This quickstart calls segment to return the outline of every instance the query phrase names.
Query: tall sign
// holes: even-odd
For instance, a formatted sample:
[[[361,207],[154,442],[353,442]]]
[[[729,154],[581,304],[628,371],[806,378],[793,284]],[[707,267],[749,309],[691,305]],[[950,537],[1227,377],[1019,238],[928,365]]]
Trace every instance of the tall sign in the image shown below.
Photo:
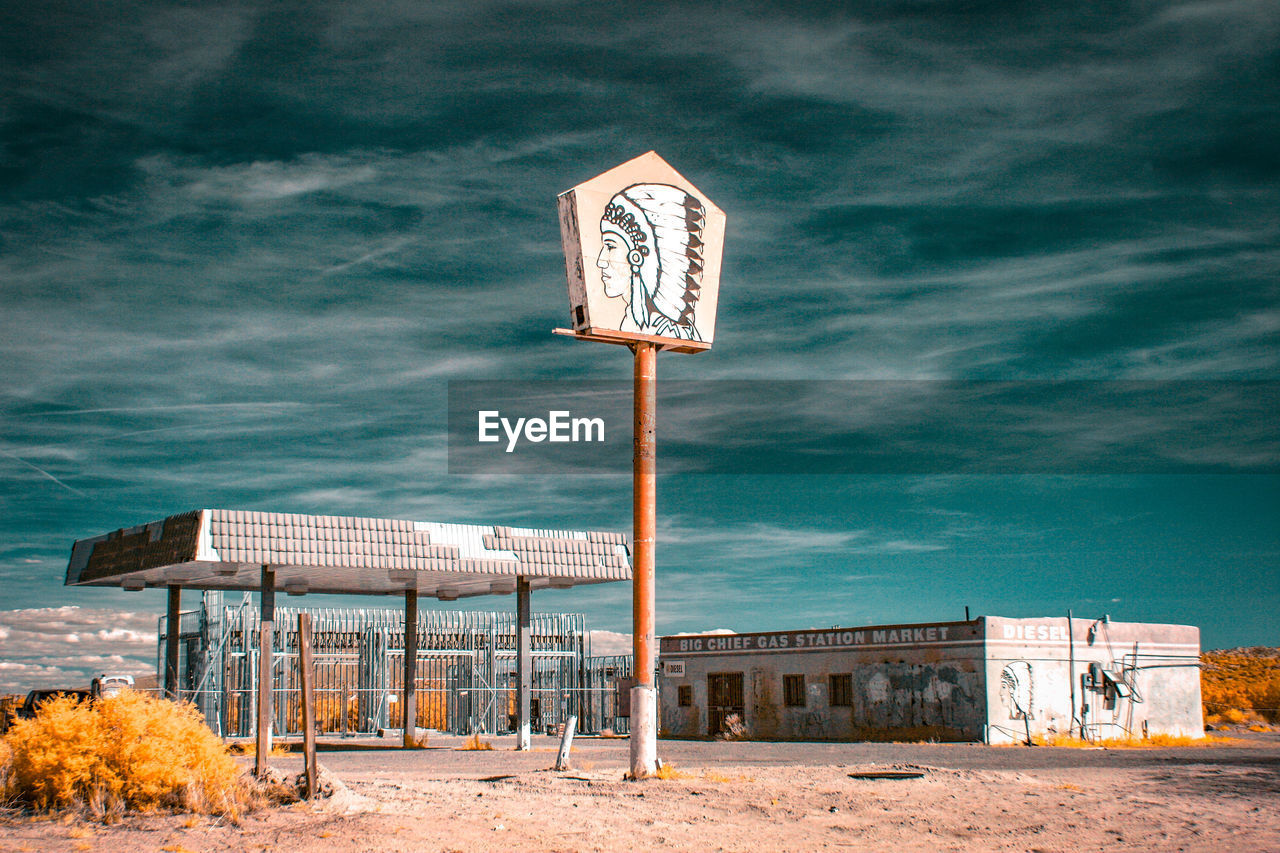
[[[622,341],[653,341],[678,351],[697,351],[709,348],[714,338],[725,221],[725,214],[693,185],[655,153],[649,152],[559,195],[559,216],[566,261],[572,329],[577,336]]]
[[[636,684],[630,693],[630,759],[632,779],[655,775],[657,734],[655,605],[656,487],[656,356],[659,349],[694,353],[711,348],[714,337],[725,221],[724,213],[657,154],[649,152],[559,195],[559,215],[566,262],[572,328],[554,331],[583,340],[626,345],[634,352],[633,530],[633,667]]]

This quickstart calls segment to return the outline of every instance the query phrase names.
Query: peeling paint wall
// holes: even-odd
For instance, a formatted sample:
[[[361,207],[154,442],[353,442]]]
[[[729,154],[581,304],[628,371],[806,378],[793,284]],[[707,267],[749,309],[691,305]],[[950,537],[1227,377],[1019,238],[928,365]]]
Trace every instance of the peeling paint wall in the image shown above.
[[[985,720],[984,705],[982,637],[977,623],[959,623],[741,635],[730,638],[706,638],[701,648],[679,638],[664,638],[659,680],[663,735],[673,737],[709,737],[715,716],[707,704],[709,677],[741,674],[743,687],[742,723],[747,737],[778,740],[847,740],[896,739],[980,740]],[[832,676],[847,676],[849,690],[846,696],[832,696]],[[687,687],[691,705],[679,706],[680,686]],[[801,678],[791,697],[787,696],[786,678]],[[668,674],[672,668],[684,673],[679,677]]]
[[[1031,737],[1084,732],[1092,739],[1163,734],[1203,737],[1199,672],[1199,629],[1192,626],[1116,622],[1078,618],[1071,620],[1070,631],[1066,617],[1027,619],[988,617],[983,619],[987,645],[986,683],[990,743],[1017,742]]]

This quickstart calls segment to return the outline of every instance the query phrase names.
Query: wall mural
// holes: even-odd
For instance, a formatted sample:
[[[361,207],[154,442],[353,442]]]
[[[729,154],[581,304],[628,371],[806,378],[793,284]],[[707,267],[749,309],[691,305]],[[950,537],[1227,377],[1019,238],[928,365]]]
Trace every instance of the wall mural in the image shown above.
[[[1031,664],[1025,661],[1020,660],[1009,663],[1004,667],[1000,677],[1000,694],[1002,702],[1010,711],[1009,720],[1021,719],[1028,720],[1034,718],[1034,684]]]

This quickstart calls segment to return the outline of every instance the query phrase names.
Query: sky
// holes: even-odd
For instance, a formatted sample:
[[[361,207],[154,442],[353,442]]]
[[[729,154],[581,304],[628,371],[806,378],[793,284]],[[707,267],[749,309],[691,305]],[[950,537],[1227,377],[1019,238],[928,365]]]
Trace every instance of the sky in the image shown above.
[[[1006,2],[664,3],[637,8],[579,2],[0,3],[0,689],[121,662],[151,667],[163,593],[63,587],[72,541],[204,506],[579,529],[630,530],[630,477],[557,468],[473,471],[450,464],[449,399],[480,382],[627,385],[632,367],[626,350],[552,336],[569,318],[555,195],[635,156],[655,149],[728,215],[715,343],[710,353],[660,355],[660,386],[718,389],[663,397],[659,430],[658,631],[751,631],[960,619],[965,615],[1080,616],[1200,625],[1205,648],[1279,643],[1280,475],[1275,421],[1280,345],[1280,11],[1271,0],[1027,4]],[[630,589],[618,584],[535,595],[534,609],[583,612],[600,631],[629,632]],[[1098,397],[1140,386],[1143,400],[1061,410],[1063,381]],[[1008,383],[1018,400],[973,406],[991,382]],[[829,451],[837,462],[794,466],[777,459]],[[851,455],[895,441],[887,464]],[[699,463],[727,446],[738,455],[722,465]],[[492,597],[468,606],[507,609],[513,599]],[[288,603],[352,604],[313,596]]]

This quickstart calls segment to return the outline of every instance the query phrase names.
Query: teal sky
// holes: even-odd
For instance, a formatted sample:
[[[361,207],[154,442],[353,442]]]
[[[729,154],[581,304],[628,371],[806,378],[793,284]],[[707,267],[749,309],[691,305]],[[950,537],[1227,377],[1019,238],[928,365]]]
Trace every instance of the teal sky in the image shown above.
[[[1243,380],[1280,381],[1280,15],[1274,2],[1101,2],[1040,7],[1014,3],[668,4],[625,10],[597,3],[0,3],[0,610],[77,606],[161,612],[163,594],[64,589],[61,580],[73,540],[204,506],[548,527],[630,529],[628,478],[449,473],[445,422],[448,382],[627,380],[627,351],[552,337],[569,320],[555,194],[653,148],[725,210],[729,222],[714,350],[659,358],[663,379],[1213,381],[1247,397]],[[1199,450],[1162,473],[1135,473],[1122,448],[1060,473],[968,474],[944,467],[901,474],[669,474],[659,483],[659,631],[748,630],[953,619],[973,614],[1099,616],[1198,624],[1206,647],[1279,643],[1280,496],[1272,385],[1250,424],[1198,422]],[[534,607],[586,612],[595,628],[629,631],[629,590],[622,587],[544,593]],[[734,409],[661,411],[668,430],[698,417],[759,439]],[[833,409],[823,418],[852,434],[867,412]],[[1106,425],[1120,436],[1151,426],[1128,420]],[[777,441],[791,442],[783,407]]]

